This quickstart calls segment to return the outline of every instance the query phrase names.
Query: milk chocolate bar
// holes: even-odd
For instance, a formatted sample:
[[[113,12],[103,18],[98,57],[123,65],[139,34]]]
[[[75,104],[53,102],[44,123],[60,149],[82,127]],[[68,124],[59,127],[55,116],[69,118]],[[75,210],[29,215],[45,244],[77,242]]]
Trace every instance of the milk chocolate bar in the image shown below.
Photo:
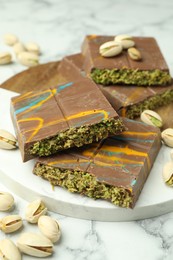
[[[120,84],[148,86],[153,85],[165,85],[171,82],[171,78],[168,67],[165,60],[155,39],[151,37],[132,37],[135,43],[135,47],[139,50],[142,56],[142,60],[138,61],[133,60],[128,56],[127,50],[123,50],[123,52],[117,56],[113,57],[106,58],[101,56],[99,52],[99,47],[105,42],[114,40],[114,36],[104,36],[90,35],[85,38],[82,48],[82,53],[85,58],[84,63],[84,68],[86,72],[96,83],[104,85]]]
[[[88,79],[84,79],[80,81],[71,82],[52,88],[35,92],[29,92],[12,98],[11,109],[11,114],[23,160],[26,161],[36,156],[47,156],[55,153],[58,151],[70,148],[74,146],[79,147],[107,137],[110,135],[118,134],[124,130],[124,126],[121,120],[115,111],[106,99],[95,83]]]
[[[103,140],[97,143],[76,149],[71,149],[50,157],[42,157],[36,162],[33,173],[49,181],[53,185],[61,186],[67,189],[71,192],[79,193],[95,199],[104,199],[110,201],[116,205],[123,207],[132,208],[134,207],[151,169],[160,148],[160,132],[158,128],[139,122],[128,119],[123,119],[128,130],[119,135]]]
[[[127,86],[129,87],[121,86],[112,86],[104,87],[100,84],[100,88],[102,92],[111,104],[115,109],[119,115],[132,119],[139,117],[142,112],[143,111],[147,109],[152,110],[154,110],[165,105],[167,105],[173,102],[173,83],[172,83],[168,86],[163,87],[157,86],[148,87],[132,86]]]
[[[147,109],[153,110],[159,107],[170,104],[173,100],[173,81],[167,86],[144,86],[146,87],[140,86],[123,86],[119,85],[103,86],[99,83],[98,85],[100,89],[117,112],[119,115],[133,119],[140,116],[141,112]],[[76,54],[74,55],[66,56],[61,62],[59,68],[59,73],[63,76],[64,80],[68,80],[76,78],[81,78],[85,76],[83,69],[83,63],[84,57],[80,54]]]

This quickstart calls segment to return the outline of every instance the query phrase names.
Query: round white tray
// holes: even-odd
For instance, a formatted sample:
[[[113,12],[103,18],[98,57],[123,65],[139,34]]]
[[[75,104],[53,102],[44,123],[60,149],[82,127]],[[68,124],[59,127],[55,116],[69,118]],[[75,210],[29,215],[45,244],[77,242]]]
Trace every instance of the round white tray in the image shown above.
[[[23,164],[19,150],[0,150],[0,175],[1,183],[13,192],[25,199],[31,201],[39,197],[43,199],[49,209],[49,210],[65,215],[73,217],[87,219],[103,221],[126,221],[142,219],[156,216],[173,211],[173,189],[165,185],[162,179],[162,169],[164,164],[168,161],[170,161],[170,148],[166,147],[163,145],[159,153],[151,172],[138,200],[134,209],[126,209],[115,206],[109,202],[100,200],[94,200],[77,194],[73,194],[60,187],[53,187],[46,181],[34,175],[32,172],[34,164],[34,160],[24,163]],[[10,98],[17,94],[6,90],[0,89],[0,128],[3,128],[13,133],[14,132],[10,116]]]

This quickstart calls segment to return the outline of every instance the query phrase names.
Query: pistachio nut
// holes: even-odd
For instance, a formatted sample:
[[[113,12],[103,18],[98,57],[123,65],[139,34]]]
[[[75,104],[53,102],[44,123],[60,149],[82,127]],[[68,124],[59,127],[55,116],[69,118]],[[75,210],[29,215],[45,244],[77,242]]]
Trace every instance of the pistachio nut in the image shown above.
[[[121,42],[123,49],[127,49],[133,47],[135,44],[136,43],[132,40],[125,40],[121,41]]]
[[[165,144],[170,147],[173,147],[173,128],[168,128],[164,130],[161,134],[162,139]]]
[[[127,34],[123,34],[115,36],[114,40],[117,41],[131,40],[133,40],[133,37]]]
[[[17,141],[16,138],[10,133],[8,131],[1,129],[0,130],[0,148],[5,149],[14,149],[18,146],[16,145]]]
[[[37,65],[39,64],[39,60],[38,55],[34,54],[35,53],[25,52],[20,52],[17,57],[19,62],[23,65],[28,67],[32,67]]]
[[[38,226],[43,235],[45,236],[53,242],[53,243],[58,241],[60,239],[61,233],[59,225],[57,221],[49,216],[41,216],[38,220]]]
[[[22,227],[23,223],[22,218],[18,215],[11,215],[3,217],[0,221],[0,229],[5,233],[11,233],[16,231]]]
[[[14,244],[12,240],[8,239],[4,239],[0,241],[0,259],[9,260],[20,260],[22,259],[21,254],[19,250],[15,244]]]
[[[13,196],[9,193],[5,192],[0,192],[0,211],[7,211],[11,209],[14,205],[14,200]]]
[[[35,54],[38,55],[40,54],[40,48],[38,44],[33,42],[29,42],[31,43],[27,43],[25,46],[25,47],[27,51]]]
[[[121,53],[123,48],[122,47],[121,43],[113,41],[109,41],[101,45],[99,49],[99,53],[104,57],[111,57],[116,56]]]
[[[166,163],[163,168],[163,178],[165,183],[170,186],[173,186],[173,163],[172,161],[170,162]]]
[[[12,55],[8,52],[1,52],[0,55],[0,65],[3,65],[8,64],[12,62]]]
[[[124,34],[123,35],[119,35],[114,38],[114,41],[119,42],[122,44],[123,49],[127,49],[134,46],[135,44],[135,42],[133,40],[132,36],[131,36]]]
[[[6,33],[3,37],[4,43],[10,46],[13,46],[18,40],[17,36],[13,34],[9,33],[7,35]]]
[[[140,51],[133,47],[129,48],[128,47],[128,51],[127,49],[129,57],[133,60],[138,61],[142,59],[142,57]]]
[[[149,125],[155,126],[160,128],[160,126],[161,128],[163,124],[162,119],[159,114],[154,111],[150,110],[145,110],[142,112],[140,117],[143,122]]]
[[[26,209],[25,216],[26,220],[31,223],[37,223],[40,216],[45,215],[47,211],[47,209],[45,205],[41,200],[42,199],[38,199],[34,201],[29,204]]]
[[[27,232],[22,234],[21,235],[17,241],[17,245],[22,253],[24,253],[28,255],[39,257],[46,257],[52,254],[53,252],[53,245],[51,241],[49,239],[42,235],[34,233]]]
[[[13,49],[16,55],[18,55],[20,53],[25,51],[25,47],[24,46],[21,42],[17,42],[13,47]]]

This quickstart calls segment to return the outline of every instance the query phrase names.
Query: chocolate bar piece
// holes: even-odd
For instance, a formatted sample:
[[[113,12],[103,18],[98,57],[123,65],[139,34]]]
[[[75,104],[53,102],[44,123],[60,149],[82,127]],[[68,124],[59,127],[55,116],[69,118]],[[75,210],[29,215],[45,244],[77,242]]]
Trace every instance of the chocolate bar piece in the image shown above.
[[[155,110],[159,107],[170,104],[173,100],[173,83],[168,86],[162,87],[158,86],[146,87],[127,86],[129,87],[121,86],[112,86],[104,87],[100,85],[100,88],[102,92],[111,104],[115,109],[119,115],[132,119],[139,117],[142,112],[143,111],[147,109]]]
[[[67,56],[66,56],[62,59],[59,65],[58,70],[59,79],[61,82],[72,81],[80,80],[87,76],[85,74],[85,73],[83,69],[83,56],[79,53],[71,55]]]
[[[114,36],[104,36],[90,35],[85,38],[82,48],[82,53],[85,58],[84,64],[84,68],[86,72],[96,83],[104,85],[120,84],[149,86],[152,85],[165,85],[171,82],[171,78],[168,67],[164,58],[155,39],[151,37],[132,37],[135,43],[135,47],[139,50],[142,56],[142,60],[138,61],[132,60],[129,56],[126,49],[120,54],[118,56],[106,58],[101,56],[99,52],[99,47],[105,42],[114,40]]]
[[[53,185],[61,186],[66,188],[71,192],[75,192],[96,199],[103,199],[108,200],[117,205],[122,207],[133,208],[138,198],[151,169],[160,148],[160,132],[158,128],[147,125],[146,124],[128,119],[123,119],[125,124],[129,130],[124,132],[120,135],[108,138],[97,143],[80,148],[62,152],[54,156],[38,159],[35,165],[33,173],[49,181]]]
[[[110,135],[118,134],[124,130],[124,126],[121,120],[115,111],[106,99],[95,83],[88,79],[84,79],[80,81],[71,82],[52,88],[35,92],[29,92],[16,97],[12,98],[11,111],[12,118],[22,155],[23,161],[27,161],[35,156],[47,156],[57,152],[74,146],[79,147],[85,144],[91,143],[107,137]]]
[[[143,87],[139,86],[129,86],[113,85],[105,87],[99,84],[98,85],[102,92],[117,112],[119,115],[133,119],[140,116],[141,112],[145,110],[145,109],[149,109],[153,110],[159,107],[170,104],[173,100],[173,81],[167,86],[147,86]],[[68,80],[75,78],[81,78],[84,76],[83,67],[83,63],[84,57],[80,54],[74,54],[76,55],[66,56],[61,62],[59,68],[60,68],[59,72],[62,76]]]

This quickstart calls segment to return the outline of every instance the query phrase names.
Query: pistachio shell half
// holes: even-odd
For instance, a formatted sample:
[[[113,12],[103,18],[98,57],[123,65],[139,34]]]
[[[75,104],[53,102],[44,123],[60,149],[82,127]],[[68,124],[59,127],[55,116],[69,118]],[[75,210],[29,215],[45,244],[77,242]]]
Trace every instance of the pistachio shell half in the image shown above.
[[[11,233],[16,231],[21,228],[23,224],[22,219],[19,215],[11,215],[3,217],[0,221],[0,229],[5,233]]]
[[[28,232],[26,233],[22,233],[17,242],[17,246],[19,247],[20,251],[24,253],[32,256],[41,257],[46,257],[52,254],[53,252],[53,245],[51,241],[49,239],[42,235]]]
[[[21,260],[22,258],[21,259],[21,254],[16,245],[9,239],[4,239],[0,241],[0,257],[1,259],[10,260]]]
[[[6,192],[0,192],[0,211],[7,211],[11,209],[14,205],[14,198],[10,193]]]
[[[18,146],[16,145],[17,141],[16,138],[10,133],[8,131],[1,129],[0,130],[0,148],[5,149],[14,149]]]
[[[42,199],[38,199],[34,201],[29,204],[26,209],[25,216],[26,220],[31,223],[37,223],[40,216],[45,215],[47,211],[47,209],[45,205],[41,200]]]
[[[61,233],[59,225],[57,221],[49,216],[41,216],[38,221],[38,226],[43,235],[44,235],[52,241],[53,243],[58,241],[60,239]]]

